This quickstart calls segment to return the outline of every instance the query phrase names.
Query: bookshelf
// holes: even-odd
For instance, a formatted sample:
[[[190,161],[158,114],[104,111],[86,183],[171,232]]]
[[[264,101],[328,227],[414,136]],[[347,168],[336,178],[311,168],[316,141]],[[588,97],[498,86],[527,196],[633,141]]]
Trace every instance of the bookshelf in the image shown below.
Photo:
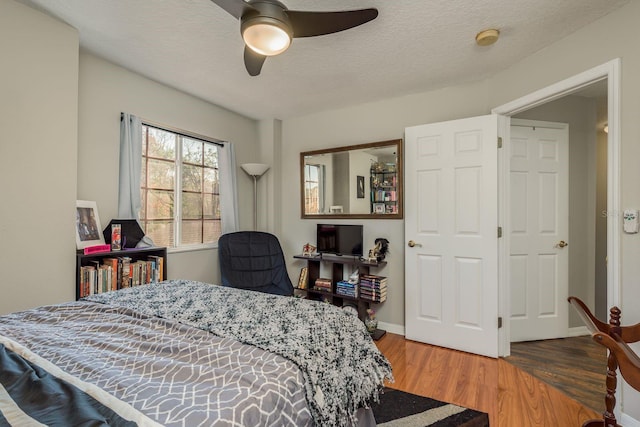
[[[153,247],[149,248],[129,249],[117,251],[102,252],[85,255],[81,249],[76,252],[76,301],[91,292],[89,280],[93,280],[93,292],[97,293],[122,288],[122,277],[128,278],[124,286],[128,286],[148,283],[155,280],[159,281],[167,279],[167,251],[166,247]],[[122,270],[123,265],[129,267],[129,275],[118,275],[117,270]],[[98,267],[106,264],[111,266],[111,273],[100,271]],[[90,275],[91,266],[96,272],[94,276]],[[102,285],[99,289],[98,282]]]
[[[359,290],[354,297],[338,293],[337,286],[338,282],[345,280],[345,266],[351,266],[358,269],[362,281],[364,276],[371,276],[384,278],[373,274],[370,270],[385,267],[386,261],[374,262],[364,261],[354,257],[342,256],[321,255],[313,256],[295,255],[294,259],[306,260],[307,275],[306,288],[296,287],[296,292],[304,293],[306,298],[328,302],[340,307],[350,305],[356,308],[359,319],[364,320],[367,315],[366,311],[373,304],[384,302],[386,295],[381,299],[363,297],[363,293]],[[329,283],[326,288],[314,289],[315,281],[319,279],[326,279]],[[371,335],[377,341],[387,332],[377,328]],[[323,262],[331,273],[331,277],[321,276]]]
[[[398,212],[397,173],[395,169],[391,170],[378,169],[372,168],[370,172],[371,204],[371,213],[376,214],[397,214]]]

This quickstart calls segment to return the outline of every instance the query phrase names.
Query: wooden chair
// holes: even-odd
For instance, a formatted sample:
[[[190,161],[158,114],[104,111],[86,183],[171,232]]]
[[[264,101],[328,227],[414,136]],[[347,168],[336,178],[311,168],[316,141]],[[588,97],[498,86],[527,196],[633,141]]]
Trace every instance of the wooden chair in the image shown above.
[[[615,395],[617,384],[616,370],[619,370],[626,382],[635,389],[640,391],[640,358],[627,344],[640,341],[640,323],[632,326],[620,326],[621,310],[617,307],[610,308],[610,318],[608,324],[598,320],[581,300],[575,297],[569,297],[569,301],[577,311],[592,334],[592,340],[608,348],[609,352],[607,364],[607,370],[605,404],[606,408],[602,420],[597,419],[586,421],[582,427],[620,427],[615,417],[614,412],[616,401]]]

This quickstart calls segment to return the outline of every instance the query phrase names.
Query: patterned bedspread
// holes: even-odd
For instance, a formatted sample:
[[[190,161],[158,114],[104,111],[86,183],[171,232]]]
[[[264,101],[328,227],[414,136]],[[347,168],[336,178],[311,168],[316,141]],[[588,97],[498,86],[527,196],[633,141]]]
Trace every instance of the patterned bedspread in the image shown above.
[[[225,338],[233,339],[279,355],[295,363],[303,374],[306,399],[316,424],[322,426],[343,425],[354,422],[353,416],[358,408],[376,400],[384,379],[392,379],[390,364],[375,346],[364,326],[356,317],[326,303],[272,295],[188,281],[168,281],[92,296],[88,300],[131,309],[136,312],[173,320]]]
[[[0,317],[0,425],[24,426],[29,425],[65,426],[81,424],[77,417],[85,416],[77,404],[79,392],[83,392],[118,414],[125,420],[130,420],[141,426],[311,426],[313,422],[306,400],[301,371],[290,361],[275,354],[169,320],[152,317],[126,308],[89,302],[74,302],[66,304],[43,307]],[[103,418],[104,410],[97,419],[83,419],[83,425],[128,425],[112,422],[113,418]],[[61,379],[65,384],[45,382],[47,376]],[[24,396],[22,411],[16,409],[15,401]],[[30,416],[23,414],[26,405],[31,409]],[[39,398],[35,392],[41,389],[43,397]],[[24,384],[25,392],[17,389]]]

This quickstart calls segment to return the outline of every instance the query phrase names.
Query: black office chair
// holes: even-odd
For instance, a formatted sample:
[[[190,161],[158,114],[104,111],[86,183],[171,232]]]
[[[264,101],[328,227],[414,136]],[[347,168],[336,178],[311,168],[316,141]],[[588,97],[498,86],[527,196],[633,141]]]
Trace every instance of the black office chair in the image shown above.
[[[218,240],[219,261],[221,271],[222,285],[232,287],[288,296],[293,295],[293,286],[287,273],[283,251],[276,236],[265,232],[249,231],[243,231],[224,234]]]

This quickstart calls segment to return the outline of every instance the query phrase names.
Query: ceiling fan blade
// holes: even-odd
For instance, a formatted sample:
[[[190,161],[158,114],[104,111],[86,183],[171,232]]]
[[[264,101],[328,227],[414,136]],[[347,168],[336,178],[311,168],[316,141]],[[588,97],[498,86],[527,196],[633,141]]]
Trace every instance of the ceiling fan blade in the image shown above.
[[[256,76],[260,74],[263,65],[266,59],[266,56],[257,53],[245,45],[244,52],[244,61],[246,69],[251,76]]]
[[[237,19],[240,19],[247,10],[251,10],[255,11],[257,10],[248,3],[243,0],[211,0],[213,2],[226,11]]]
[[[308,37],[329,34],[349,29],[361,25],[374,19],[378,16],[378,11],[374,8],[347,11],[327,12],[295,11],[291,10],[285,11],[290,19],[293,32],[293,37]]]

